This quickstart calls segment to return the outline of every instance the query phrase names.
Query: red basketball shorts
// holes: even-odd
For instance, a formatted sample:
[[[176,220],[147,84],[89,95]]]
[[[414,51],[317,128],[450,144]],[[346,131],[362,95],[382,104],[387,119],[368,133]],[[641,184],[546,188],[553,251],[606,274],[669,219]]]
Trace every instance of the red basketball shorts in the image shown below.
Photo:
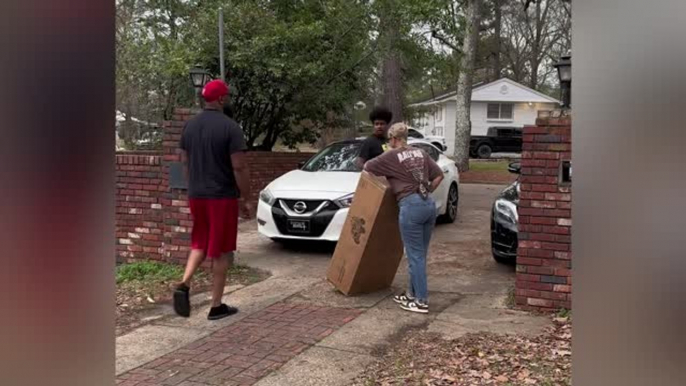
[[[217,258],[226,253],[235,251],[237,248],[237,238],[239,211],[238,199],[220,198],[222,199],[189,199],[189,204],[193,220],[193,226],[191,238],[192,245],[192,249],[203,250],[210,259]]]

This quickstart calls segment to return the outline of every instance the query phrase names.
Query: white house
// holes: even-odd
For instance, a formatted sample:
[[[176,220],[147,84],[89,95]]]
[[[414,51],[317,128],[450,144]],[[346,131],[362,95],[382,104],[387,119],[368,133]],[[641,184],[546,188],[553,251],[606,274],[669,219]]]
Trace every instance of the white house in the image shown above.
[[[560,101],[523,85],[506,78],[502,78],[491,83],[475,85],[472,90],[471,112],[472,128],[472,135],[486,135],[488,128],[495,126],[506,126],[521,127],[534,124],[539,110],[551,110],[559,107]],[[422,131],[427,135],[445,136],[448,155],[453,153],[455,141],[456,99],[456,91],[427,100],[415,103],[409,106],[413,108],[425,108],[427,112],[412,122],[413,126]]]

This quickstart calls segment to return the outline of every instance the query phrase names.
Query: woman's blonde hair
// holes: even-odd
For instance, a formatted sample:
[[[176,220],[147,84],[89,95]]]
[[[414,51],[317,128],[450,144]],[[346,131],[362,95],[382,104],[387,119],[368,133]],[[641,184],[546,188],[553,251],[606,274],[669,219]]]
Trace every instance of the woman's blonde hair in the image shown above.
[[[390,127],[388,131],[388,138],[395,138],[407,143],[408,138],[408,128],[406,124],[402,122],[399,122],[394,124]]]

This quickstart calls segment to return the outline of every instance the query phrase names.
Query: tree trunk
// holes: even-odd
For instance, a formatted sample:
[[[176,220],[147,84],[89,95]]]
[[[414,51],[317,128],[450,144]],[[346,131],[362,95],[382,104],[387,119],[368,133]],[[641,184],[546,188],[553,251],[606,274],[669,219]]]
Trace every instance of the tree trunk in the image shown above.
[[[465,12],[465,17],[467,21],[465,35],[462,46],[462,57],[460,63],[460,68],[457,86],[457,100],[456,123],[454,155],[459,172],[463,172],[469,170],[469,144],[471,133],[471,119],[470,115],[472,87],[474,74],[475,60],[478,41],[478,30],[480,19],[480,10],[481,0],[468,0]]]
[[[534,37],[532,44],[530,63],[531,70],[529,87],[533,89],[538,89],[538,71],[540,67],[540,58],[542,34],[542,26],[545,22],[541,17],[541,1],[537,1],[535,8],[535,16]]]
[[[388,0],[383,3],[381,14],[381,35],[383,51],[382,72],[382,104],[392,112],[393,116],[392,122],[398,122],[403,121],[403,82],[401,56],[398,47],[399,36],[397,15],[394,0]]]
[[[495,8],[494,12],[495,14],[495,29],[494,33],[495,37],[495,45],[493,55],[493,74],[494,80],[498,80],[501,76],[502,72],[501,56],[502,46],[502,38],[501,34],[502,26],[502,9],[503,5],[502,0],[494,0],[494,4]]]
[[[392,112],[393,116],[392,122],[399,122],[404,120],[403,113],[402,88],[402,73],[399,55],[392,51],[384,60],[383,69],[383,104]]]

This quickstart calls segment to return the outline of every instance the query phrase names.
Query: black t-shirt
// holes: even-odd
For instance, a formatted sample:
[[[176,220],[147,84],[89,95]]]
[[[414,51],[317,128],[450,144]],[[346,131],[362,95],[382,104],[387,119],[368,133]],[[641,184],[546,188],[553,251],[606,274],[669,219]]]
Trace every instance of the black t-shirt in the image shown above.
[[[384,146],[386,141],[373,135],[365,139],[362,144],[359,155],[359,157],[365,160],[365,162],[370,160],[384,153]]]
[[[246,149],[246,145],[242,130],[236,122],[218,110],[205,110],[186,123],[181,138],[180,147],[187,152],[188,160],[189,184],[189,198],[239,198],[240,194],[233,171],[231,155]]]

